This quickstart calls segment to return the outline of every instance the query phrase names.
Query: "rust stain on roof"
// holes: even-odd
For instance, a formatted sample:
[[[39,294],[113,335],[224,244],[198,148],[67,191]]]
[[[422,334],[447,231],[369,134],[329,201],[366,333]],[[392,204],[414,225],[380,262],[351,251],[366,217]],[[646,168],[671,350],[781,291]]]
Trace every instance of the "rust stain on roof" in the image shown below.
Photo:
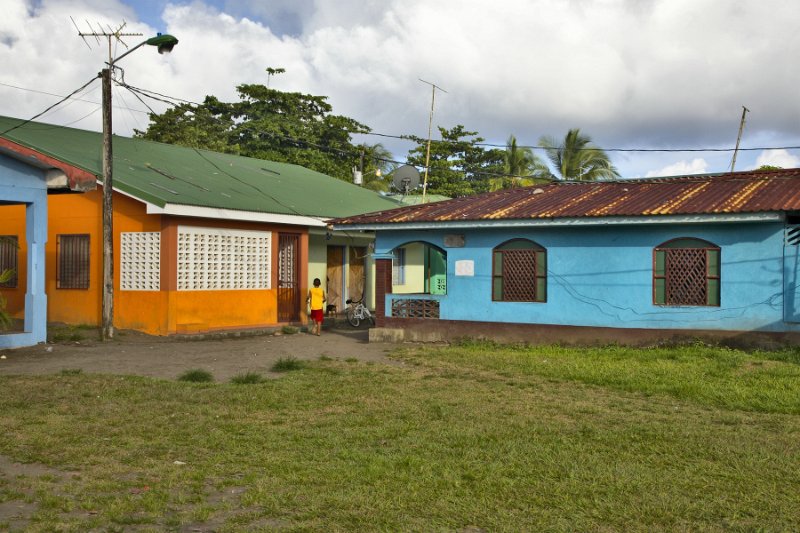
[[[338,219],[332,222],[337,225],[360,224],[387,224],[407,222],[487,221],[574,218],[623,217],[800,211],[800,169],[783,169],[772,171],[752,171],[711,175],[622,180],[605,182],[561,182],[499,191],[434,203],[403,207],[387,211]]]

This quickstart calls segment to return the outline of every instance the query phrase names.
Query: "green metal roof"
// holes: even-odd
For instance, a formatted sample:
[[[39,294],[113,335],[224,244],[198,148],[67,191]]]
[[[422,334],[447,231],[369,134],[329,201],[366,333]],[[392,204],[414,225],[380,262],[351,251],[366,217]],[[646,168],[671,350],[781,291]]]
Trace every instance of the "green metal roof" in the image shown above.
[[[374,192],[298,165],[281,163],[166,144],[141,139],[113,136],[114,188],[141,200],[161,207],[170,204],[325,218],[342,217],[395,208],[397,204],[381,197]],[[35,122],[30,122],[4,134],[23,120],[0,116],[0,136],[95,175],[102,181],[102,133]]]

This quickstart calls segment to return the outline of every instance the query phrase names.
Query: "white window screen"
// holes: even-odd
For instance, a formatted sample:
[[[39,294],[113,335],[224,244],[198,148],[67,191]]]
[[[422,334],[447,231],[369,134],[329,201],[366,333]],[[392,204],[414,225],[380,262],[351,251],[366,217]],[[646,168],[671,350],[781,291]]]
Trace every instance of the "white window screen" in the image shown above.
[[[269,289],[271,285],[271,232],[189,227],[181,225],[178,229],[178,290],[224,290],[247,289]]]
[[[120,264],[121,290],[148,291],[160,291],[160,232],[121,232],[121,255]]]
[[[405,248],[399,248],[394,250],[393,254],[392,271],[392,285],[405,285]]]

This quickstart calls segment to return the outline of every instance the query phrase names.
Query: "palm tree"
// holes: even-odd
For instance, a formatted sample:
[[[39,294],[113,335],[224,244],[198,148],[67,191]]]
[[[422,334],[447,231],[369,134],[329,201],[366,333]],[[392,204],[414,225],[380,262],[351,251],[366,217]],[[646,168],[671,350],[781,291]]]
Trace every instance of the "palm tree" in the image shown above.
[[[489,186],[491,191],[508,188],[529,186],[550,179],[550,174],[549,170],[543,161],[535,155],[530,147],[518,147],[516,138],[513,134],[508,137],[505,151],[503,155],[503,175],[490,179]]]
[[[377,192],[388,192],[390,181],[387,177],[394,170],[397,165],[392,161],[393,155],[385,146],[380,143],[372,145],[363,145],[362,148],[364,155],[364,187]]]
[[[592,181],[617,178],[621,176],[612,164],[607,154],[600,148],[592,144],[590,136],[581,134],[578,128],[569,130],[563,141],[559,141],[552,136],[543,136],[538,143],[542,147],[555,168],[559,178],[563,180]]]

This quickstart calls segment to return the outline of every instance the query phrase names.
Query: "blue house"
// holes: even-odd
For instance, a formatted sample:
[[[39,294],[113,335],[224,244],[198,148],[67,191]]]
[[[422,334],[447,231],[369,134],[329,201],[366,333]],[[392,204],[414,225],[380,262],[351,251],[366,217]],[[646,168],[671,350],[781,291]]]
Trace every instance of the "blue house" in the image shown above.
[[[48,232],[47,203],[48,192],[80,191],[93,190],[96,186],[96,178],[88,172],[42,153],[37,152],[6,138],[0,137],[0,205],[25,205],[25,236],[27,254],[17,264],[16,251],[20,244],[18,235],[6,235],[4,229],[0,228],[0,256],[4,265],[12,264],[14,271],[25,268],[27,282],[24,297],[24,319],[21,330],[0,334],[0,348],[12,348],[31,345],[46,341],[47,299],[45,288],[45,248]],[[4,285],[16,287],[16,276]],[[4,290],[0,285],[0,294]]]
[[[448,340],[461,337],[482,337],[504,340],[577,343],[650,342],[681,338],[736,339],[745,342],[794,342],[800,339],[800,299],[797,288],[800,264],[800,169],[650,179],[579,183],[563,182],[509,190],[333,220],[334,229],[375,231],[377,328],[371,332],[371,339],[420,340]],[[394,291],[394,286],[411,271],[402,261],[409,255],[402,250],[424,248],[423,257],[441,258],[445,279],[434,284],[423,278],[413,293]],[[416,266],[416,275],[425,278],[442,275],[434,269]]]

